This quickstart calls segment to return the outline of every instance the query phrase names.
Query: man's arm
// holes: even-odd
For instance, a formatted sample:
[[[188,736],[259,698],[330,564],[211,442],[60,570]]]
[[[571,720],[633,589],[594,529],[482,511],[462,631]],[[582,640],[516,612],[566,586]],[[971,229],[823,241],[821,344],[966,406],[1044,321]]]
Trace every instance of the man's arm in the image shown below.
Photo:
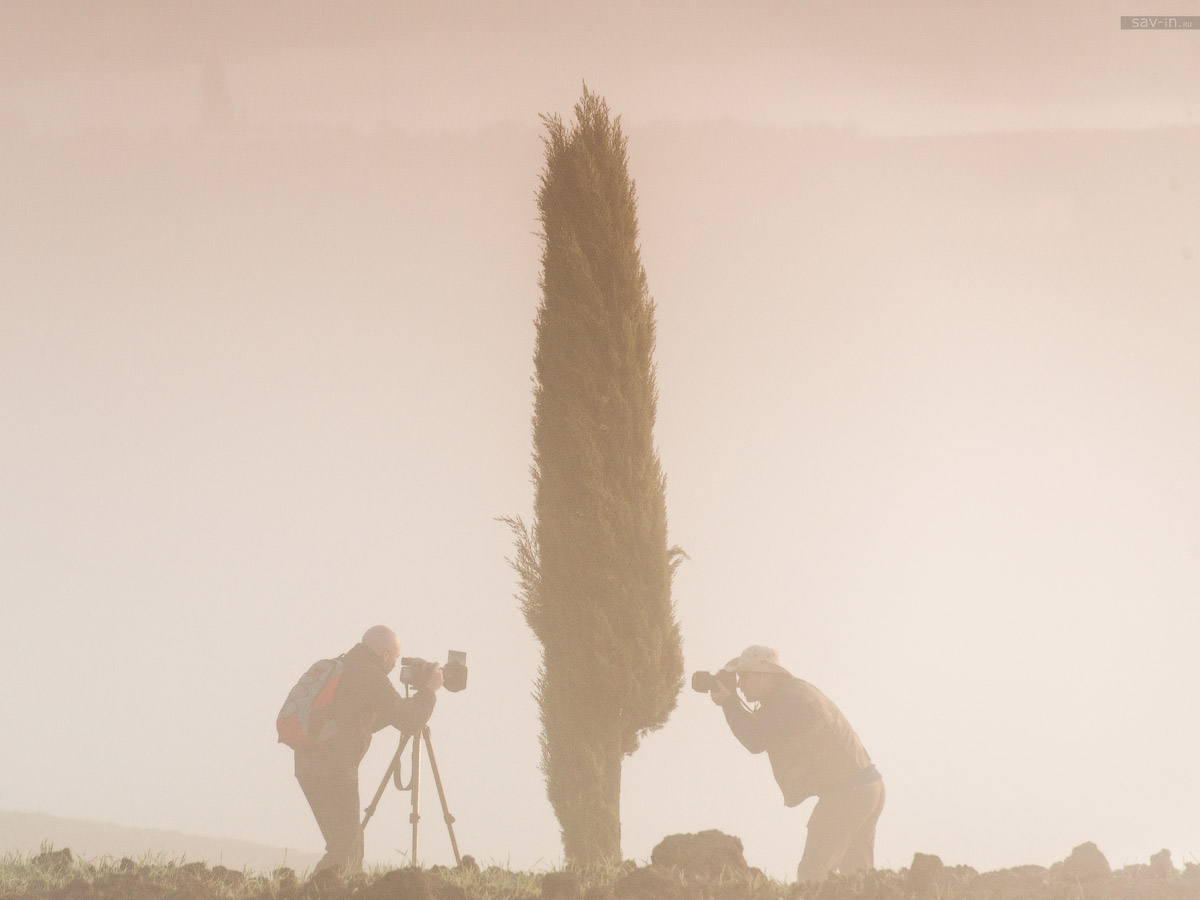
[[[416,734],[421,730],[431,716],[436,700],[435,691],[423,688],[410,698],[401,697],[394,689],[395,701],[389,717],[389,723],[407,734]]]
[[[401,695],[389,679],[380,672],[380,678],[373,680],[375,700],[373,705],[383,713],[377,720],[378,725],[375,730],[391,725],[408,734],[415,734],[419,732],[431,716],[436,700],[436,689],[441,686],[440,666],[436,672],[437,678],[433,678],[419,689],[414,696],[407,698]]]
[[[766,704],[753,713],[743,707],[736,695],[732,694],[720,704],[730,728],[736,738],[752,753],[756,754],[784,746],[804,735],[804,712],[789,698],[781,698],[776,702]]]

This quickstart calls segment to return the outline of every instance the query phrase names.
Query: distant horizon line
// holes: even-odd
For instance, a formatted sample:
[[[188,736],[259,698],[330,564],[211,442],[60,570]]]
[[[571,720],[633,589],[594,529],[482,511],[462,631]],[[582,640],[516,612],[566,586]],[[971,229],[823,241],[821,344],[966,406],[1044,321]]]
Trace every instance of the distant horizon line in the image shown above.
[[[173,828],[148,825],[133,825],[111,820],[30,810],[0,809],[0,821],[7,817],[24,817],[48,819],[60,822],[109,828],[140,832],[154,832],[170,836],[176,836],[207,841],[243,844],[270,851],[294,852],[303,855],[319,855],[318,851],[291,848],[281,844],[269,844],[259,840],[244,837],[225,835],[220,836]],[[1,848],[0,852],[10,852]]]

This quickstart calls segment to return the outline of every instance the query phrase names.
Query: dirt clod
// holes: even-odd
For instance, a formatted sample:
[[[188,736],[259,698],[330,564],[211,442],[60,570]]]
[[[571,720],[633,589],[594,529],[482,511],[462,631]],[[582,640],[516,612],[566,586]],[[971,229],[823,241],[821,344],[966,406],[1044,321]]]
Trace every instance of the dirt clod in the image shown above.
[[[682,900],[684,893],[681,879],[669,870],[659,865],[651,865],[630,872],[613,883],[613,895],[620,900]]]
[[[1177,874],[1177,870],[1171,859],[1170,851],[1167,849],[1162,849],[1157,853],[1152,855],[1150,859],[1150,866],[1152,874],[1156,877],[1163,878],[1173,877]]]
[[[435,900],[425,871],[413,868],[391,870],[372,884],[362,888],[353,895],[354,900]]]
[[[541,900],[577,900],[581,895],[581,882],[579,877],[576,873],[569,871],[546,872],[541,881]]]
[[[164,896],[163,900],[215,900],[215,896],[211,890],[199,884],[186,884],[181,887],[169,892]]]
[[[746,873],[748,868],[741,839],[713,829],[691,834],[676,834],[667,836],[652,851],[651,857],[652,865],[671,868],[691,876],[719,876],[723,873],[730,874]]]
[[[45,850],[33,859],[33,865],[39,868],[53,870],[69,868],[74,860],[70,848],[64,848],[60,850]]]
[[[909,869],[908,876],[908,883],[915,887],[924,887],[936,883],[938,877],[944,869],[944,865],[939,856],[917,852],[914,857]]]
[[[1050,870],[1051,878],[1055,880],[1077,882],[1093,881],[1111,876],[1112,869],[1104,855],[1093,842],[1088,842],[1076,847],[1066,859],[1052,866]]]
[[[344,878],[336,869],[330,868],[313,875],[305,885],[301,896],[306,900],[330,900],[344,896],[346,892],[346,887]]]

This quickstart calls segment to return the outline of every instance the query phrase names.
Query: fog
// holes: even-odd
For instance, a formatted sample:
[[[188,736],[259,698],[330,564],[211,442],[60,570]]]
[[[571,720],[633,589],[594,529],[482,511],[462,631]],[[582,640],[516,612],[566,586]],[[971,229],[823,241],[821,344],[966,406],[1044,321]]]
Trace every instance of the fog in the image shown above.
[[[1118,866],[1168,847],[1178,863],[1199,855],[1195,636],[1200,576],[1199,175],[1200,35],[1119,30],[1121,14],[1200,15],[1200,3],[1180,0],[1172,10],[1106,3],[983,7],[763,4],[607,4],[588,11],[541,3],[335,4],[0,4],[0,591],[9,739],[0,744],[0,807],[318,851],[322,841],[271,724],[292,683],[314,659],[346,651],[371,623],[394,626],[411,655],[468,652],[470,688],[441,698],[430,725],[461,848],[481,860],[525,868],[559,864],[562,850],[541,777],[532,686],[540,652],[519,613],[505,514],[530,517],[530,387],[540,252],[535,194],[542,161],[540,113],[569,115],[585,80],[623,120],[638,191],[642,257],[658,311],[658,428],[671,540],[689,553],[674,584],[688,670],[715,668],[750,643],[767,643],[846,712],[888,784],[876,865],[899,869],[919,850],[982,869],[1055,861],[1090,839]],[[663,835],[714,827],[743,838],[749,863],[792,877],[812,803],[785,810],[765,759],[744,752],[707,698],[685,691],[671,720],[626,761],[622,795],[624,855],[644,860]],[[400,865],[409,840],[407,797],[391,791],[366,832],[367,859]],[[453,861],[432,790],[423,798],[423,863]],[[396,741],[381,732],[360,771],[365,803],[379,782]]]

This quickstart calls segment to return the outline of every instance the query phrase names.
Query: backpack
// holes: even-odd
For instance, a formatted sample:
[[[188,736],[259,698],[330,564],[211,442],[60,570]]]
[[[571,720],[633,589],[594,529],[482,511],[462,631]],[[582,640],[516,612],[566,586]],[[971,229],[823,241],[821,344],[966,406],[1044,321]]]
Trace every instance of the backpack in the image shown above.
[[[298,750],[316,749],[336,733],[338,724],[331,718],[331,703],[344,669],[344,656],[334,659],[320,659],[310,667],[291,690],[277,717],[278,741]]]

